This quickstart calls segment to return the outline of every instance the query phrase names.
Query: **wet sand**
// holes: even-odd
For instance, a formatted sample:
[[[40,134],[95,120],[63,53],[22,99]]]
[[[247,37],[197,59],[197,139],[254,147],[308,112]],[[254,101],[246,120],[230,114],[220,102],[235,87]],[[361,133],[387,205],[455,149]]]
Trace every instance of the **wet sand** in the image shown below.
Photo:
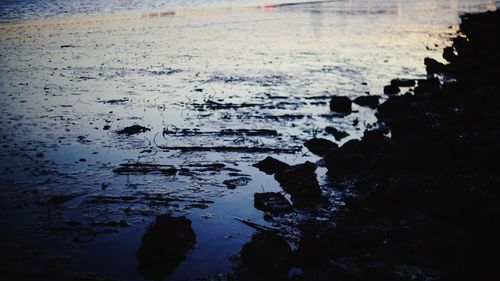
[[[190,279],[227,272],[231,267],[230,257],[238,252],[254,231],[233,218],[242,217],[270,227],[284,227],[291,235],[297,230],[282,223],[290,220],[292,226],[297,214],[275,216],[266,222],[262,212],[254,208],[253,193],[282,190],[273,177],[260,172],[251,165],[271,155],[290,164],[321,160],[302,146],[305,141],[315,136],[321,136],[340,144],[362,136],[365,129],[376,126],[375,110],[353,104],[353,114],[345,115],[332,112],[328,105],[332,95],[345,95],[351,98],[368,95],[382,95],[384,87],[395,77],[414,79],[427,77],[422,58],[429,57],[442,61],[441,51],[456,32],[461,6],[408,3],[366,7],[358,3],[336,2],[305,5],[208,9],[179,11],[173,15],[161,10],[135,14],[32,21],[0,25],[0,84],[2,117],[0,122],[2,206],[1,222],[6,230],[1,246],[3,253],[14,253],[1,262],[12,273],[24,273],[32,277],[62,279],[87,273],[124,280],[143,280],[136,270],[137,263],[135,255],[147,226],[159,215],[166,213],[190,218],[197,240],[194,247],[168,280]],[[337,191],[328,186],[325,167],[316,171],[322,189],[329,199],[322,211],[304,211],[299,215],[335,221],[334,214],[328,211],[338,207]],[[150,170],[116,172],[125,163],[172,165],[177,173],[165,173],[166,165]],[[339,141],[323,130],[327,125],[348,132],[349,136]],[[131,135],[117,133],[131,125],[140,125],[150,130]],[[485,10],[487,5],[468,7],[473,10]],[[27,263],[31,270],[24,272]]]

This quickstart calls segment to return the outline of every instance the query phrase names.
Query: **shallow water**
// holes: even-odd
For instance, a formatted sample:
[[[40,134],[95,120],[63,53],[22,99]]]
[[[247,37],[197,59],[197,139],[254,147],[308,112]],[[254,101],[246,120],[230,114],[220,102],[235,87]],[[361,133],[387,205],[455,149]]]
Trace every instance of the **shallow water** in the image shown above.
[[[148,224],[158,215],[166,212],[190,217],[197,236],[197,244],[177,270],[168,276],[168,280],[189,279],[225,272],[232,266],[228,256],[235,255],[254,231],[233,218],[240,217],[267,225],[262,213],[253,207],[254,192],[281,190],[275,180],[250,165],[270,154],[290,164],[319,160],[302,147],[304,141],[316,136],[335,140],[323,131],[327,125],[350,132],[349,138],[359,138],[364,130],[376,122],[373,110],[353,105],[354,113],[344,116],[331,113],[327,104],[331,95],[381,95],[383,87],[393,78],[425,78],[424,57],[440,59],[442,49],[456,32],[459,14],[496,8],[496,1],[336,1],[298,5],[264,6],[257,2],[241,5],[234,2],[175,2],[168,4],[121,1],[102,7],[92,1],[74,1],[64,6],[65,14],[56,13],[57,2],[32,1],[21,9],[16,1],[1,5],[2,21],[30,20],[0,25],[0,145],[0,175],[2,212],[1,221],[8,231],[3,241],[21,241],[20,246],[2,242],[1,249],[20,253],[12,266],[19,266],[30,256],[47,262],[62,261],[68,271],[88,272],[129,280],[143,280],[135,271],[135,251]],[[188,167],[190,172],[171,176],[155,173],[126,175],[113,172],[120,164],[135,161]],[[289,149],[299,147],[299,152],[287,154],[165,150],[165,146],[221,146]],[[274,129],[278,135],[220,134],[223,129]],[[146,126],[150,131],[132,136],[119,135],[116,131],[134,124]],[[251,182],[232,191],[222,181],[236,177],[250,177]],[[324,193],[331,194],[333,209],[335,189],[327,185],[323,169],[317,170]],[[75,199],[51,208],[47,201],[57,195],[71,195]],[[126,221],[130,227],[96,227],[95,222]],[[207,170],[199,165],[222,163],[224,168]],[[74,221],[81,224],[75,227],[67,223]],[[111,5],[115,14],[108,15]]]

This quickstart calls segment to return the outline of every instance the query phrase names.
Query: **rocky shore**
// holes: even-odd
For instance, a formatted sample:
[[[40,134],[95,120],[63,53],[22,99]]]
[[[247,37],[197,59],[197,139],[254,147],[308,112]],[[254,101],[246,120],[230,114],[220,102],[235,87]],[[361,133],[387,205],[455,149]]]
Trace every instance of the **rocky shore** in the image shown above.
[[[388,99],[378,106],[378,99],[362,101],[377,108],[379,123],[378,129],[366,131],[362,140],[351,140],[339,147],[326,139],[313,139],[304,144],[309,150],[323,159],[319,164],[325,166],[332,186],[340,190],[345,204],[335,212],[335,220],[298,219],[297,226],[301,231],[295,249],[290,248],[282,232],[260,231],[242,249],[240,264],[231,279],[240,280],[498,280],[500,273],[496,267],[497,261],[500,214],[499,194],[500,172],[497,162],[500,156],[499,64],[500,59],[495,37],[500,26],[500,13],[496,11],[479,14],[465,14],[452,46],[444,49],[443,56],[449,63],[442,64],[432,59],[425,59],[428,75],[427,79],[415,80],[395,79],[385,89]],[[272,194],[255,194],[255,206],[274,215],[285,212],[301,213],[308,208],[320,208],[325,201],[314,174],[317,165],[310,162],[293,166],[272,158],[268,158],[254,165],[266,173],[271,174],[291,196],[293,210],[283,197]],[[351,100],[346,97],[333,97],[330,104],[330,110],[348,114],[351,109]]]

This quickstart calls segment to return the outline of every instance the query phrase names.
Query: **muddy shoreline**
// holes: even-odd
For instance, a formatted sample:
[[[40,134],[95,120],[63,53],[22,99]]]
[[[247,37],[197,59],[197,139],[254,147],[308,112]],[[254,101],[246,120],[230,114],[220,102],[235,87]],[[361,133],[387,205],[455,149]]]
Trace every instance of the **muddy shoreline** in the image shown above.
[[[28,54],[40,49],[57,53],[46,62],[38,59],[15,60],[27,50],[16,51],[15,44],[33,31],[30,25],[1,26],[0,30],[7,40],[0,46],[9,53],[1,57],[9,66],[0,85],[9,98],[0,104],[6,111],[0,130],[4,157],[13,159],[2,163],[1,223],[7,230],[2,234],[0,272],[11,280],[442,280],[472,279],[485,281],[494,276],[495,226],[498,216],[497,167],[488,163],[499,158],[496,68],[499,55],[490,39],[498,27],[498,12],[463,16],[458,35],[450,35],[454,30],[446,26],[446,36],[454,37],[453,46],[444,48],[445,65],[437,57],[424,59],[428,75],[418,76],[419,67],[398,61],[392,66],[401,76],[393,77],[365,75],[362,60],[352,69],[338,63],[326,64],[320,60],[333,56],[328,49],[317,49],[324,44],[315,23],[307,41],[289,41],[302,66],[279,69],[279,63],[288,64],[275,35],[287,29],[279,28],[265,35],[257,31],[278,16],[287,18],[290,14],[322,18],[316,11],[336,11],[335,3],[312,3],[311,7],[276,6],[277,14],[251,10],[249,18],[260,19],[253,24],[232,24],[233,30],[244,28],[265,46],[241,56],[237,48],[206,39],[207,47],[194,44],[199,38],[212,39],[223,24],[240,19],[240,13],[200,19],[174,17],[111,22],[104,32],[98,23],[56,22],[38,27],[27,47]],[[150,54],[161,53],[171,42],[153,35],[173,30],[171,23],[186,25],[196,36],[180,35],[178,49],[188,48],[194,55],[167,54],[161,59],[172,63],[167,66]],[[247,45],[244,32],[227,30],[230,42],[242,48]],[[216,67],[202,55],[213,49],[225,51],[215,55]],[[419,49],[409,40],[410,49],[386,56],[392,59]],[[33,81],[15,80],[35,69],[40,71]],[[235,57],[249,69],[227,69]],[[116,43],[121,54],[134,53],[133,59],[110,53]],[[113,43],[103,48],[94,42],[106,43],[109,35]],[[94,67],[94,51],[97,59],[109,59]],[[427,36],[414,35],[418,42],[427,42]],[[59,38],[73,38],[75,42],[58,42]],[[152,31],[151,36],[141,31],[141,27]],[[358,52],[366,56],[361,43]],[[262,55],[262,64],[253,62]],[[144,47],[142,56],[135,52]],[[332,84],[337,85],[332,97]]]
[[[498,68],[500,55],[491,38],[500,25],[500,12],[463,15],[460,30],[451,47],[444,49],[443,56],[450,63],[442,64],[426,58],[428,79],[404,82],[412,88],[401,94],[396,82],[387,87],[397,88],[386,101],[379,106],[377,116],[382,125],[380,129],[366,131],[362,140],[351,140],[339,147],[327,140],[310,142],[309,150],[322,156],[332,185],[343,190],[345,205],[336,212],[336,221],[303,220],[298,224],[301,231],[297,249],[292,251],[275,232],[259,232],[242,249],[242,271],[233,280],[493,280],[499,278],[496,255],[499,249],[498,234],[500,213],[498,185],[500,181],[497,160],[500,155],[499,98]],[[317,207],[316,197],[309,194],[316,187],[312,181],[299,182],[293,194]],[[350,102],[337,98],[332,98],[333,109],[344,111],[350,108]],[[296,176],[298,169],[279,162],[266,161],[278,172],[291,169]],[[287,192],[288,181],[283,178],[275,177]],[[293,267],[302,269],[299,274],[291,276],[290,271]],[[303,171],[293,182],[312,172]],[[263,255],[270,259],[257,259]]]

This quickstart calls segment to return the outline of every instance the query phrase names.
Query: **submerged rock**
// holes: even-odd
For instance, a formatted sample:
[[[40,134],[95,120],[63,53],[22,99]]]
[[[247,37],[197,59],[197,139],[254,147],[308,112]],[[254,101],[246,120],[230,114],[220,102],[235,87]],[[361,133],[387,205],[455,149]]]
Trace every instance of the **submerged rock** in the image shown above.
[[[329,126],[325,128],[325,132],[326,132],[333,135],[336,140],[339,141],[350,135],[347,132],[341,131],[333,127]]]
[[[119,134],[124,134],[128,136],[145,132],[150,130],[149,128],[139,125],[132,125],[116,132]]]
[[[338,148],[338,145],[326,139],[320,138],[314,138],[305,142],[304,145],[305,146],[313,153],[319,156],[324,156],[331,152],[332,151]]]
[[[343,96],[333,96],[330,101],[330,109],[333,111],[344,114],[350,114],[352,111],[352,104],[351,100],[347,97]]]
[[[268,192],[264,193],[254,193],[254,206],[258,209],[266,212],[275,213],[279,213],[291,211],[292,207],[288,200],[280,193],[276,192]]]
[[[244,186],[248,184],[251,180],[251,178],[247,177],[240,177],[236,178],[230,179],[223,181],[223,184],[227,186],[227,188],[232,189],[234,189],[239,186]]]
[[[248,280],[283,280],[291,266],[292,249],[284,238],[270,232],[257,232],[252,237],[251,241],[243,246],[241,253],[242,262],[247,271],[243,279]]]
[[[257,168],[261,171],[265,173],[270,175],[275,173],[280,172],[290,167],[291,166],[283,162],[272,157],[267,156],[264,160],[262,160],[255,164],[252,165]]]
[[[171,217],[167,213],[156,218],[155,222],[151,225],[141,239],[141,245],[136,254],[138,261],[138,265],[137,269],[140,275],[147,279],[158,280],[162,280],[170,273],[177,268],[181,261],[185,259],[185,253],[194,246],[196,239],[195,234],[191,227],[191,221],[184,217]]]

